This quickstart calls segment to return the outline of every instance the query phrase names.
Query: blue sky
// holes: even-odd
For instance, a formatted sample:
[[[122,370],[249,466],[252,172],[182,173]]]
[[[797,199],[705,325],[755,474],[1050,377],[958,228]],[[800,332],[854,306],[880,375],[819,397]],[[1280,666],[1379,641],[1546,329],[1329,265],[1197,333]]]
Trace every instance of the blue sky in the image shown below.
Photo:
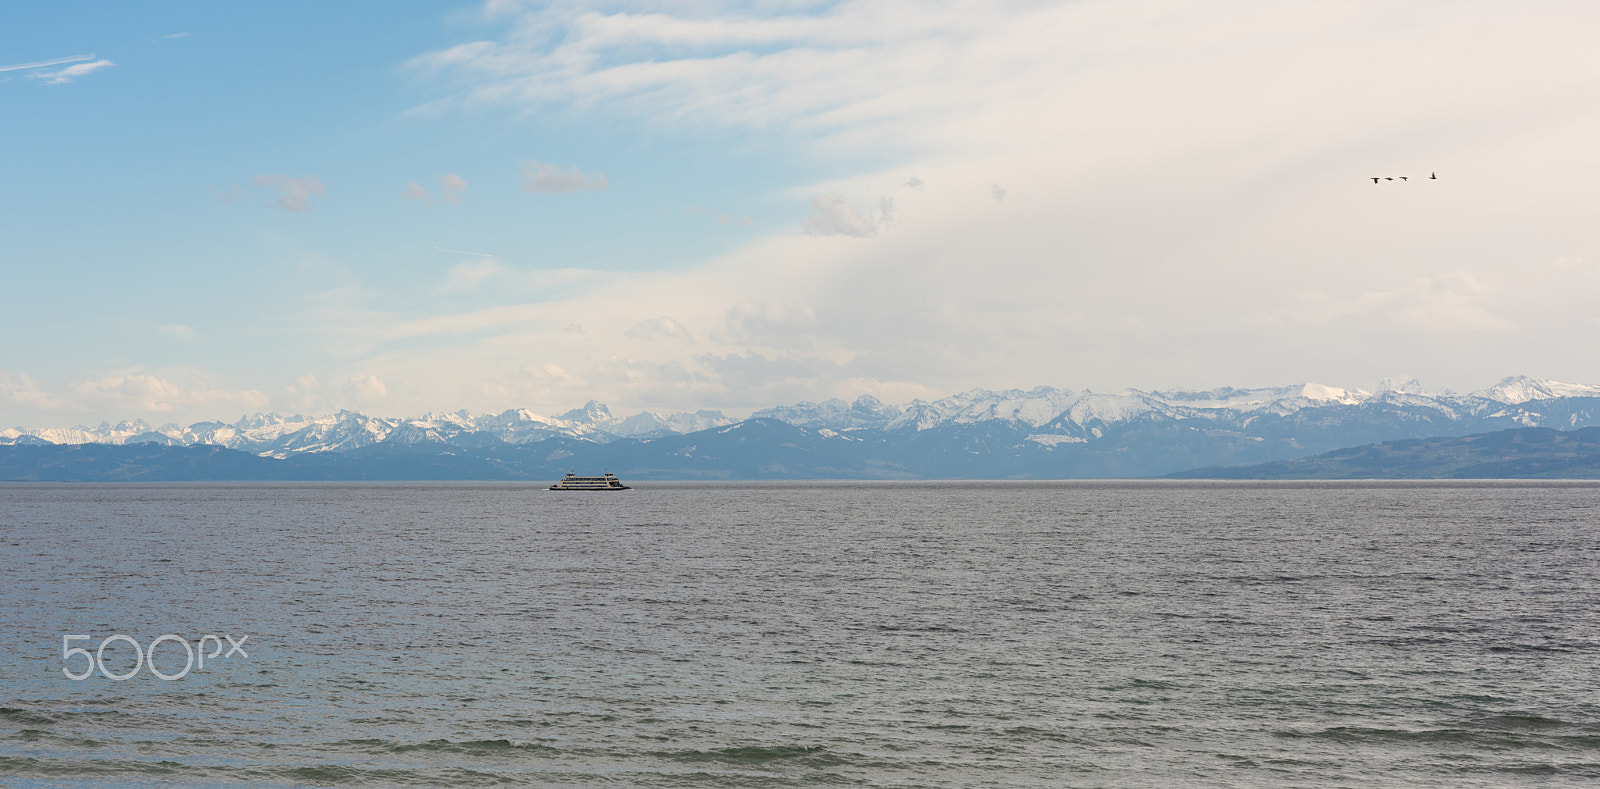
[[[0,321],[0,423],[35,427],[128,418],[184,422],[265,410],[318,413],[349,407],[380,415],[522,407],[553,414],[598,398],[619,411],[718,408],[736,414],[776,403],[869,393],[895,402],[982,387],[1200,388],[1316,381],[1354,388],[1396,375],[1467,390],[1515,373],[1596,382],[1600,250],[1590,229],[1600,195],[1600,111],[1592,102],[1600,65],[1589,51],[1600,13],[1583,4],[1221,2],[776,2],[61,4],[0,5],[0,268],[8,297]]]

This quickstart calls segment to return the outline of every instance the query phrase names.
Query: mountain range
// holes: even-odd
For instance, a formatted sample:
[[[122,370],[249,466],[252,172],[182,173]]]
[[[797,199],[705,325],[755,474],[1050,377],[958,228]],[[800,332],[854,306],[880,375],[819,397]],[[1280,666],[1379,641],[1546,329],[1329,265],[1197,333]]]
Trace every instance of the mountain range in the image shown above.
[[[1512,428],[1543,427],[1565,430],[1600,425],[1600,386],[1515,377],[1470,394],[1426,391],[1414,381],[1387,382],[1374,392],[1312,384],[1256,389],[1226,388],[1204,391],[1128,391],[1112,394],[1048,387],[1006,391],[973,390],[937,400],[891,405],[870,396],[767,408],[739,421],[715,411],[618,417],[597,401],[554,417],[514,409],[495,414],[433,413],[414,418],[380,418],[349,411],[319,417],[255,414],[230,424],[215,422],[153,427],[139,420],[89,427],[0,430],[0,445],[106,445],[223,448],[285,464],[262,466],[236,462],[234,474],[267,478],[346,479],[540,479],[568,468],[606,468],[634,478],[1041,478],[1161,476],[1196,469],[1290,460],[1348,447],[1403,439],[1460,436]],[[98,449],[73,456],[86,463]]]

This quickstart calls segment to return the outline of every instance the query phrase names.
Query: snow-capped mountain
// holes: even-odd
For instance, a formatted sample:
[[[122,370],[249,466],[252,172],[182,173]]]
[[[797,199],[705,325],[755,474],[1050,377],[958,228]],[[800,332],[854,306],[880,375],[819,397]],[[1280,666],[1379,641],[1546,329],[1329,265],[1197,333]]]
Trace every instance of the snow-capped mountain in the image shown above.
[[[1548,380],[1537,380],[1524,377],[1509,377],[1477,394],[1486,398],[1508,404],[1519,404],[1531,401],[1563,398],[1600,396],[1600,386],[1562,383]]]
[[[852,404],[836,398],[819,403],[803,402],[794,405],[764,409],[754,412],[751,418],[771,418],[801,427],[815,427],[839,430],[853,428],[882,428],[901,416],[903,412],[902,408],[885,404],[870,395],[861,395]]]
[[[475,415],[466,411],[429,413],[413,419],[378,418],[351,411],[318,417],[264,413],[243,416],[235,423],[203,422],[185,426],[167,424],[155,429],[141,420],[87,427],[0,430],[0,444],[46,443],[59,444],[112,444],[155,443],[175,445],[216,445],[276,457],[313,452],[340,452],[381,444],[409,445],[435,443],[477,447],[490,443],[523,444],[557,437],[578,438],[602,443],[624,438],[675,435],[737,422],[713,410],[673,414],[664,418],[645,411],[626,418],[614,417],[605,405],[592,401],[557,417],[542,416],[523,409],[509,409],[498,414]]]
[[[995,391],[976,389],[940,399],[895,406],[865,395],[850,403],[839,399],[763,409],[752,414],[751,425],[774,419],[833,441],[877,436],[896,446],[910,442],[931,453],[959,446],[964,453],[1108,451],[1114,447],[1155,456],[1218,462],[1234,455],[1250,462],[1398,438],[1457,435],[1516,426],[1571,428],[1600,424],[1600,386],[1514,377],[1473,393],[1429,392],[1415,381],[1385,381],[1373,391],[1309,384],[1257,389],[1225,388],[1202,391],[1124,391],[1113,394],[1048,387]],[[230,424],[214,422],[154,427],[138,420],[89,427],[0,430],[0,444],[125,444],[216,445],[278,458],[367,448],[439,445],[472,448],[527,444],[557,439],[601,445],[624,439],[659,440],[741,423],[713,410],[659,416],[646,412],[618,418],[602,403],[593,401],[556,417],[513,408],[496,414],[430,413],[414,418],[378,418],[350,411],[319,417],[254,414]]]

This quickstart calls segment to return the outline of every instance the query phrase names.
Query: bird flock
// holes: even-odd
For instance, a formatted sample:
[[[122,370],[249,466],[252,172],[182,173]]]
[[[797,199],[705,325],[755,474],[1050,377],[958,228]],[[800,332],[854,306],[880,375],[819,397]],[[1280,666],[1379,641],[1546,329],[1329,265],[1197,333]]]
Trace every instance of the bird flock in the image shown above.
[[[1390,181],[1399,180],[1404,182],[1409,180],[1409,177],[1405,176],[1398,176],[1396,177],[1370,177],[1374,184],[1377,184],[1381,181]],[[1429,177],[1425,180],[1437,180],[1436,172],[1430,172]]]

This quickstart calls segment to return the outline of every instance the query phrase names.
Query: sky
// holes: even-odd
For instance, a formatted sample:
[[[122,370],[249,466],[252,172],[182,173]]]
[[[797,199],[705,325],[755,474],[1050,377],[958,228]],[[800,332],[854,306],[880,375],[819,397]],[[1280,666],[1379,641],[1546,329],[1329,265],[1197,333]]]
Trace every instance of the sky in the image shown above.
[[[261,412],[411,416],[437,410],[564,412],[594,398],[619,413],[719,410],[736,417],[767,406],[868,394],[899,404],[977,388],[1182,389],[1315,383],[1372,389],[1385,379],[1417,379],[1433,390],[1473,391],[1512,374],[1600,384],[1600,56],[1600,5],[1584,2],[1160,0],[517,2],[60,2],[0,4],[0,424],[40,428],[136,418],[184,424]]]

